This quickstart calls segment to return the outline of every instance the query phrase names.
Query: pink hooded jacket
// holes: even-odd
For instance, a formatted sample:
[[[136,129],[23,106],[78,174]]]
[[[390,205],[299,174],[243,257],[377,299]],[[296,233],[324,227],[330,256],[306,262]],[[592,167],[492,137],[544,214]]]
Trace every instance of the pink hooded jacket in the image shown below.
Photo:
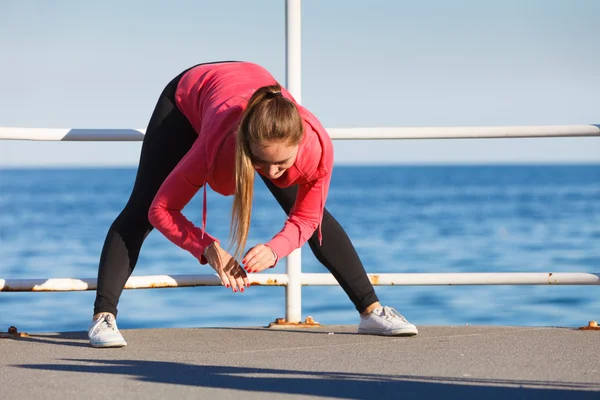
[[[218,240],[206,232],[206,184],[222,195],[233,195],[235,191],[235,135],[242,114],[251,96],[258,88],[277,83],[271,74],[263,68],[255,64],[244,62],[223,63],[199,65],[186,72],[178,84],[175,96],[177,105],[199,135],[189,151],[165,180],[154,199],[149,211],[149,222],[171,241],[192,254],[203,264],[207,262],[203,255],[205,248]],[[282,230],[266,243],[276,254],[278,260],[300,247],[309,239],[318,227],[321,242],[321,224],[333,166],[333,146],[330,138],[315,116],[298,104],[286,90],[282,88],[282,94],[296,104],[303,120],[304,136],[300,144],[295,163],[279,178],[272,182],[279,187],[299,186],[296,201]],[[197,227],[184,216],[181,211],[202,186],[204,189],[203,218],[201,229]]]

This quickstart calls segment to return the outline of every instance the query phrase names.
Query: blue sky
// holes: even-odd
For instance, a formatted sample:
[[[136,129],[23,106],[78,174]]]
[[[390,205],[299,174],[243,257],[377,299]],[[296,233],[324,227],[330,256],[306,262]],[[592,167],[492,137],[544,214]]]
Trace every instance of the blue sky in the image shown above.
[[[303,0],[303,75],[302,102],[328,127],[535,125],[600,123],[599,95],[600,91],[600,0],[513,0],[497,1]],[[63,128],[145,128],[161,89],[172,77],[193,64],[224,59],[248,60],[264,65],[283,83],[285,76],[285,0],[155,1],[43,1],[1,0],[0,47],[3,51],[0,74],[0,126]],[[401,141],[335,141],[336,164],[389,163],[570,162],[600,162],[600,137],[598,138],[421,140]],[[141,143],[66,143],[0,141],[0,165],[136,165]]]

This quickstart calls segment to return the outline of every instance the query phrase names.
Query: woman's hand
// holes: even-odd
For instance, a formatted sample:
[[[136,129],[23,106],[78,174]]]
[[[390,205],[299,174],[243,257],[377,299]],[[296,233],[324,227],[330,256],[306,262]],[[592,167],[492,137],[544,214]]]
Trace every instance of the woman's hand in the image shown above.
[[[274,266],[277,260],[277,257],[275,253],[270,247],[263,244],[259,244],[248,251],[242,261],[245,270],[253,273],[262,271],[266,269]]]
[[[249,286],[247,275],[240,265],[228,252],[221,248],[219,244],[215,242],[205,250],[205,257],[209,264],[218,274],[223,284],[227,287],[231,286],[233,292],[237,292],[239,287],[239,292],[244,292],[244,286]]]

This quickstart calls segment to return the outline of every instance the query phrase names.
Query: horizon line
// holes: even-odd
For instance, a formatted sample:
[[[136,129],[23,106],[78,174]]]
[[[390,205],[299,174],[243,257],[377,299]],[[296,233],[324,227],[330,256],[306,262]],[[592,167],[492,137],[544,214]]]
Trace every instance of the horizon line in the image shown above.
[[[395,162],[385,162],[377,163],[369,162],[347,163],[334,164],[334,168],[353,167],[351,168],[362,167],[368,168],[373,167],[479,167],[483,166],[500,167],[506,167],[533,166],[542,167],[546,166],[550,167],[557,166],[596,166],[600,167],[600,160],[592,161],[493,161],[489,162],[475,161],[451,162],[407,162],[403,163]],[[20,164],[8,165],[0,165],[0,170],[52,169],[135,169],[139,164],[50,164],[46,165]]]

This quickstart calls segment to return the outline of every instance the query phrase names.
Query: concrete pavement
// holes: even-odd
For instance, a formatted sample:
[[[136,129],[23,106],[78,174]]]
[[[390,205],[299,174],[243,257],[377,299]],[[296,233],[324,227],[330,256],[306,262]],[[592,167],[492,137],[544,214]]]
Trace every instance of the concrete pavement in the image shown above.
[[[186,398],[229,399],[261,399],[267,396],[288,399],[398,399],[402,398],[565,399],[600,399],[600,331],[580,331],[568,328],[450,326],[420,326],[418,337],[398,338],[356,335],[356,326],[326,326],[318,329],[278,330],[259,328],[201,328],[121,330],[129,345],[122,349],[95,349],[88,346],[86,332],[35,334],[20,339],[0,339],[0,399],[57,399],[72,398],[109,399],[126,397],[132,399]]]

